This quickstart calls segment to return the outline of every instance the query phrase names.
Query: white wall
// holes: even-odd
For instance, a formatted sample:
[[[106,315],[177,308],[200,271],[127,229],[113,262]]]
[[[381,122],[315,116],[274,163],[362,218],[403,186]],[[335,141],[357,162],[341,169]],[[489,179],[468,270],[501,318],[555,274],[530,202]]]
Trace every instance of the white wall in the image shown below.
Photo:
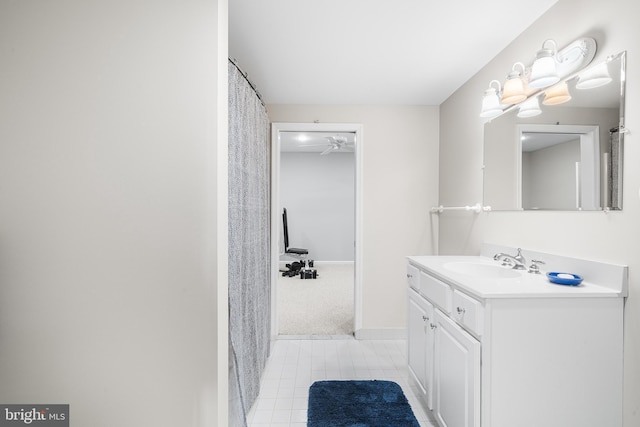
[[[635,132],[625,136],[624,207],[622,212],[495,212],[474,216],[467,213],[440,215],[440,254],[477,254],[483,241],[512,246],[519,246],[539,251],[629,265],[630,293],[625,309],[625,349],[624,364],[625,374],[624,427],[640,426],[640,301],[635,297],[640,288],[640,200],[638,196],[640,185],[640,169],[635,166],[640,160],[639,139]],[[636,17],[637,3],[630,0],[615,0],[604,2],[593,0],[560,0],[556,5],[447,100],[441,107],[440,178],[440,202],[445,205],[463,205],[475,202],[482,197],[482,168],[483,120],[478,117],[482,95],[490,80],[504,77],[515,61],[530,61],[545,39],[554,38],[561,47],[582,36],[593,36],[599,45],[595,61],[602,61],[608,55],[624,50],[628,51],[626,112],[627,126],[632,130],[640,127],[640,97],[637,87],[640,83],[640,30]]]
[[[438,107],[414,106],[343,106],[301,105],[268,105],[270,120],[274,122],[302,122],[311,123],[316,120],[322,123],[361,123],[363,127],[362,153],[363,157],[363,303],[363,329],[376,331],[388,329],[404,330],[406,326],[406,255],[417,254],[433,254],[436,249],[433,245],[438,220],[429,214],[429,209],[437,203],[438,146]]]
[[[524,209],[564,209],[571,210],[576,208],[577,202],[576,163],[580,161],[580,137],[576,139],[534,151],[522,153],[522,205]]]
[[[289,244],[293,247],[309,249],[309,258],[318,261],[354,261],[355,225],[355,153],[337,152],[326,155],[311,153],[282,152],[280,161],[280,205],[287,208],[289,231]],[[282,259],[292,261],[289,256]]]
[[[0,1],[0,273],[0,403],[70,403],[72,426],[218,426],[217,386],[226,387],[225,375],[217,377],[217,365],[226,366],[226,353],[217,354],[217,275],[226,268],[215,261],[226,258],[225,246],[217,247],[216,229],[225,222],[226,201],[224,169],[217,178],[217,134],[225,132],[226,76],[218,70],[220,57],[226,70],[226,2],[121,0],[107,1],[64,0],[60,1]]]

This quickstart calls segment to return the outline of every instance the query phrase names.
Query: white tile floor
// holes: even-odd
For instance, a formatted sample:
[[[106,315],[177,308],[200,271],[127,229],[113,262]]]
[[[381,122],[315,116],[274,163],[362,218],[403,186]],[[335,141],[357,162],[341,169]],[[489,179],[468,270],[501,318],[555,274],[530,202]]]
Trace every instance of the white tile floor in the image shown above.
[[[262,378],[260,395],[248,414],[248,427],[305,427],[307,419],[308,391],[313,381],[331,379],[343,380],[350,379],[373,379],[394,381],[401,386],[421,427],[432,427],[438,425],[430,419],[417,398],[410,381],[406,363],[406,340],[382,341],[346,339],[335,339],[319,340],[280,340],[276,341]]]

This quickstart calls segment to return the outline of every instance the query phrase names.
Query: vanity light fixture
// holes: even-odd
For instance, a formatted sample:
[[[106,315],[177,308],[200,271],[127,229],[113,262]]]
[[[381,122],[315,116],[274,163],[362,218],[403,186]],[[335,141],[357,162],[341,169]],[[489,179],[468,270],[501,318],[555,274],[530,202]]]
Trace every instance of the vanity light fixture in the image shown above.
[[[480,116],[484,118],[497,116],[510,109],[512,105],[523,103],[529,98],[537,95],[544,90],[546,95],[542,104],[549,105],[556,105],[567,101],[572,98],[564,84],[551,90],[547,89],[555,85],[562,80],[574,75],[588,65],[594,57],[596,52],[596,43],[594,39],[585,37],[577,39],[562,49],[558,51],[556,42],[551,39],[545,40],[532,65],[529,69],[521,63],[514,64],[506,80],[502,94],[499,81],[493,80],[484,94],[482,108]],[[599,82],[605,82],[607,73],[594,70],[593,82],[581,79],[579,83],[579,88],[586,88]],[[531,106],[520,108],[519,117],[529,117],[539,114],[538,109]],[[491,85],[495,82],[499,83],[497,90]]]
[[[519,106],[519,110],[517,114],[518,117],[523,118],[533,117],[538,115],[542,113],[537,96],[535,96],[525,101]]]
[[[576,84],[576,89],[590,89],[606,85],[612,81],[612,79],[609,74],[608,67],[608,62],[604,62],[588,70],[586,70],[580,74],[578,81]]]
[[[571,96],[569,92],[567,83],[563,81],[550,88],[545,91],[545,97],[543,101],[543,105],[558,105],[566,102],[570,100]]]
[[[501,103],[505,105],[510,105],[519,103],[523,101],[527,98],[523,76],[525,72],[525,68],[524,64],[520,62],[516,62],[513,66],[511,71],[508,75],[507,79],[504,85],[503,95],[502,93]],[[521,69],[521,71],[517,70],[518,65]]]
[[[489,85],[489,87],[485,90],[482,102],[482,108],[480,116],[485,118],[498,116],[503,112],[503,108],[500,104],[499,94],[501,90],[500,82],[496,80],[492,80]],[[497,90],[493,85],[494,82],[498,85]]]
[[[555,41],[551,39],[546,40],[543,44],[542,49],[537,52],[536,58],[531,68],[531,73],[529,81],[529,88],[542,89],[552,85],[587,66],[595,56],[596,50],[596,41],[592,38],[580,38],[571,43],[560,51],[557,51],[557,45]]]
[[[558,75],[556,58],[557,52],[557,45],[554,40],[548,39],[543,43],[543,47],[537,52],[535,60],[532,67],[529,83],[530,88],[544,88],[552,85],[560,81],[560,76]],[[554,48],[550,49],[544,47],[548,44],[552,44]]]

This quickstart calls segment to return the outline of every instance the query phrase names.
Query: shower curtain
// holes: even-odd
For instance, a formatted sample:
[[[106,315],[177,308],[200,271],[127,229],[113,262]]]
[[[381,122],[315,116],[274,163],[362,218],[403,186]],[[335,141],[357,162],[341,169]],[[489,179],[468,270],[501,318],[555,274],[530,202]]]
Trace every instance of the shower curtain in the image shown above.
[[[610,129],[611,159],[611,168],[610,166],[611,174],[610,195],[611,199],[608,205],[604,205],[614,209],[622,209],[622,202],[620,198],[622,186],[622,171],[621,169],[623,164],[621,160],[622,158],[622,147],[619,128],[618,127]]]
[[[229,211],[229,313],[230,365],[229,389],[230,397],[230,426],[246,425],[246,414],[258,395],[260,378],[269,353],[270,333],[270,171],[269,125],[266,109],[254,87],[233,61],[229,60]]]

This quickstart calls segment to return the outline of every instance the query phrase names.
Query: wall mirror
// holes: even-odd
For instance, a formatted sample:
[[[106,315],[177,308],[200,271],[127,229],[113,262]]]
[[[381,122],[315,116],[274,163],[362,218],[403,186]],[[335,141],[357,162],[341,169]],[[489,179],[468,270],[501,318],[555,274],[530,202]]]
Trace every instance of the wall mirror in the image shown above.
[[[501,115],[484,125],[484,204],[496,210],[622,210],[622,177],[624,120],[625,68],[626,52],[621,52],[566,79],[571,100],[559,105],[542,105],[544,91],[532,96],[521,104],[510,108]],[[523,104],[537,99],[542,112],[532,117],[523,117]],[[590,76],[600,78],[607,83],[590,89],[586,79]]]

